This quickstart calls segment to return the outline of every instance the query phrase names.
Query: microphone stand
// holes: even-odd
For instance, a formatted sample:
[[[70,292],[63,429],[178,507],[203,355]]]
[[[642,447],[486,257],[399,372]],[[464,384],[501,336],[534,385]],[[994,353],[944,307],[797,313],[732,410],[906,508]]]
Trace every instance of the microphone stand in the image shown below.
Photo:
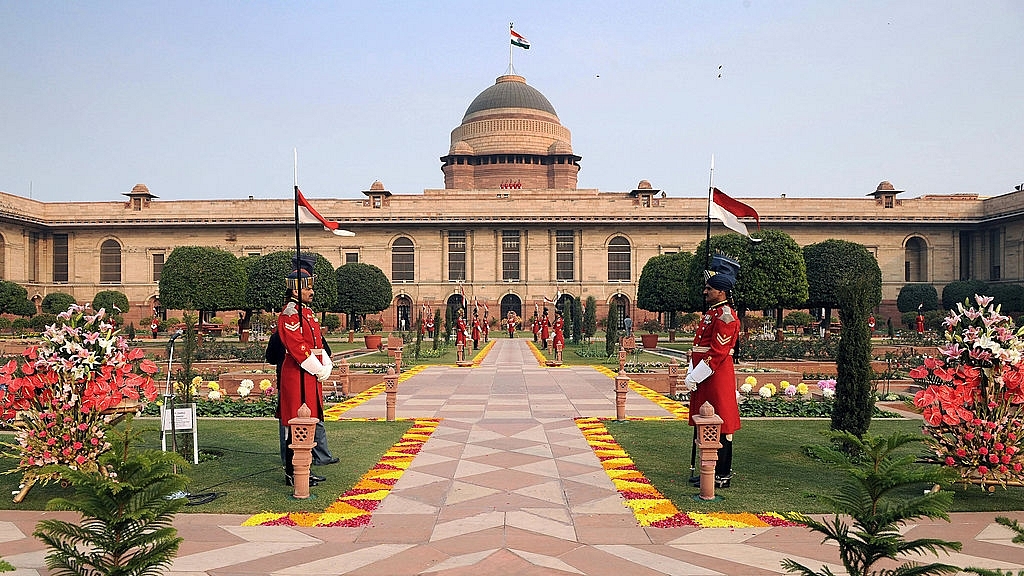
[[[170,414],[170,424],[172,435],[172,451],[178,453],[174,406],[174,402],[176,395],[171,383],[172,375],[172,367],[174,351],[174,340],[183,333],[179,330],[172,335],[168,343],[169,351],[167,377],[164,398]],[[173,473],[177,474],[177,466],[173,463],[172,468]]]

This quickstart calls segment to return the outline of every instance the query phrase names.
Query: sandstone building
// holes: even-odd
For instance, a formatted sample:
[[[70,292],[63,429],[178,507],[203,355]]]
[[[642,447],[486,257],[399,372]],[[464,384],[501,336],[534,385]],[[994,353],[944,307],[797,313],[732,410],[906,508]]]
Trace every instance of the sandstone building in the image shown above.
[[[304,249],[320,252],[336,266],[355,261],[378,265],[391,278],[396,298],[382,316],[388,329],[410,320],[421,305],[442,306],[461,289],[499,316],[509,309],[530,314],[535,304],[560,293],[583,297],[594,296],[603,310],[615,303],[634,316],[638,276],[648,258],[668,252],[693,251],[705,234],[706,197],[671,197],[640,178],[634,191],[606,191],[576,188],[582,157],[573,152],[570,130],[561,124],[552,104],[520,76],[504,75],[475,98],[451,136],[451,147],[441,159],[445,188],[393,195],[380,181],[369,186],[363,199],[311,199],[325,217],[342,222],[356,237],[335,237],[308,225],[302,233]],[[0,277],[22,284],[37,301],[51,291],[68,292],[84,303],[100,290],[117,289],[129,295],[135,319],[147,315],[158,302],[157,285],[165,257],[178,245],[218,246],[240,256],[294,248],[292,200],[253,200],[161,201],[142,183],[126,194],[127,202],[41,202],[0,192]],[[784,230],[802,246],[835,237],[863,244],[877,257],[883,274],[883,298],[890,303],[907,282],[927,282],[938,287],[957,279],[979,279],[991,282],[1024,282],[1024,193],[1019,190],[987,199],[976,194],[933,195],[905,198],[885,181],[863,198],[743,198],[760,213],[762,226]],[[727,231],[716,223],[713,234]]]

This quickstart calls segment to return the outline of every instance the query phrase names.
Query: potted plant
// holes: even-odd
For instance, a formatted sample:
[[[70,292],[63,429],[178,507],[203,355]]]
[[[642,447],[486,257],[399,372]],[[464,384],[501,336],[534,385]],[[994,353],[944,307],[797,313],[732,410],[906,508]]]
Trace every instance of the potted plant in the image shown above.
[[[646,319],[640,326],[641,329],[647,333],[641,335],[641,339],[644,349],[653,349],[657,347],[658,339],[658,334],[662,329],[662,325],[655,319]]]
[[[363,323],[364,335],[364,343],[367,348],[373,350],[379,349],[381,345],[381,335],[378,333],[383,329],[383,322],[378,318],[367,317]]]

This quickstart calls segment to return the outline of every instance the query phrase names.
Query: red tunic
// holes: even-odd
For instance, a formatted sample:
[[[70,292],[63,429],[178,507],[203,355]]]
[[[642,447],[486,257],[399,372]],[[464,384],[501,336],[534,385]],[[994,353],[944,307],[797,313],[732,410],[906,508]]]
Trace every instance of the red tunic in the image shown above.
[[[305,387],[305,402],[310,409],[312,416],[323,420],[322,387],[316,376],[305,371],[300,365],[311,354],[312,350],[322,348],[321,329],[311,308],[303,306],[301,324],[296,302],[288,302],[278,318],[278,334],[287,352],[281,368],[281,380],[279,384],[279,400],[278,417],[282,425],[287,425],[289,420],[297,416],[297,412],[302,403],[300,387]]]
[[[552,344],[553,347],[556,347],[560,344],[564,349],[564,333],[563,335],[564,319],[560,316],[556,318],[553,326],[554,330],[554,334]]]
[[[691,363],[695,366],[702,360],[706,360],[713,373],[697,385],[697,389],[690,393],[690,426],[694,425],[692,415],[697,413],[706,400],[715,408],[715,413],[723,419],[721,434],[732,434],[741,427],[736,396],[736,385],[732,351],[740,332],[740,323],[726,301],[712,306],[703,316],[697,328],[691,355]]]
[[[463,317],[459,317],[456,322],[456,344],[461,344],[465,347],[466,341],[467,326],[465,320]]]
[[[541,318],[540,328],[541,334],[541,339],[546,341],[550,335],[549,328],[550,324],[547,316]]]
[[[481,335],[481,331],[480,324],[479,320],[474,319],[472,325],[472,338],[475,342],[479,340]]]

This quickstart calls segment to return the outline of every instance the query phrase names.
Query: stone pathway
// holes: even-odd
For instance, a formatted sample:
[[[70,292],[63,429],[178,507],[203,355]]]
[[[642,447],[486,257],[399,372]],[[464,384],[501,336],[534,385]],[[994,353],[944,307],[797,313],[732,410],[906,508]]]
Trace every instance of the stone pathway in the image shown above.
[[[692,575],[728,574],[735,575],[781,574],[780,562],[787,557],[817,568],[824,563],[842,574],[836,546],[822,545],[819,537],[798,526],[733,529],[641,528],[573,420],[578,416],[615,417],[614,385],[607,375],[588,367],[548,369],[540,367],[525,340],[499,339],[477,368],[429,367],[402,383],[398,393],[397,416],[443,419],[366,526],[354,528],[305,528],[285,526],[241,526],[248,516],[180,514],[174,523],[186,540],[168,576],[294,574],[410,575],[423,574],[484,576],[489,574]],[[1012,532],[994,523],[992,513],[954,514],[953,523],[923,522],[907,528],[917,537],[932,536],[963,541],[964,551],[943,560],[956,564],[1024,571],[1024,546],[1011,543]],[[0,554],[17,567],[16,576],[45,574],[42,546],[30,536],[36,522],[54,512],[4,512],[0,522]],[[630,416],[672,416],[663,408],[630,390],[626,405]],[[344,418],[381,417],[386,410],[383,393],[345,412]],[[1006,514],[1024,521],[1024,511]]]

